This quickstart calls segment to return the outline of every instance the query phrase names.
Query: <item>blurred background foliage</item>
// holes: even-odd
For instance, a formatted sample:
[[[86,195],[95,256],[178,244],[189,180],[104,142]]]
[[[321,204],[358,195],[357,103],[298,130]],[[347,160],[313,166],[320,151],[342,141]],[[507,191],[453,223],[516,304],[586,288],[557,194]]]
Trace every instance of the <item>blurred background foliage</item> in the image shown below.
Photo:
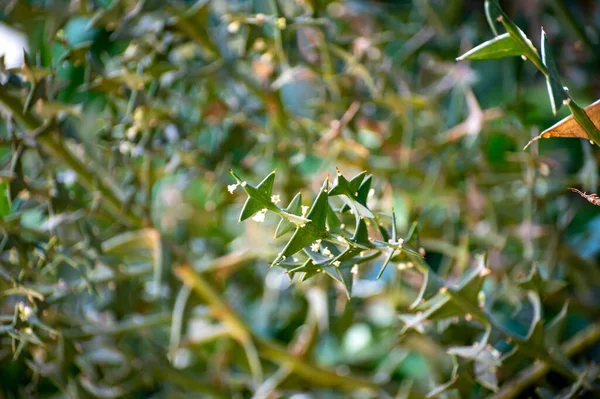
[[[254,185],[276,168],[275,189],[285,207],[300,189],[305,199],[313,199],[327,174],[334,174],[337,166],[348,178],[365,169],[374,177],[369,207],[383,213],[395,209],[398,232],[402,237],[418,222],[412,245],[423,250],[428,267],[450,285],[477,268],[477,254],[486,253],[488,274],[478,295],[505,330],[525,336],[538,309],[528,289],[541,297],[542,321],[551,321],[568,302],[559,341],[572,344],[572,376],[528,355],[487,369],[485,376],[470,368],[468,379],[433,397],[486,397],[500,386],[499,397],[594,397],[599,361],[600,210],[566,188],[597,193],[599,150],[586,141],[574,139],[540,140],[523,152],[528,141],[569,112],[552,113],[543,77],[519,57],[479,62],[456,62],[456,57],[491,37],[482,1],[458,0],[439,1],[219,0],[206,1],[112,0],[2,0],[0,9],[5,48],[11,31],[27,44],[24,56],[5,53],[0,99],[4,109],[1,122],[0,245],[0,398],[353,397],[420,398],[447,381],[458,381],[449,348],[465,347],[481,341],[482,329],[467,317],[403,332],[408,310],[426,282],[407,262],[395,262],[376,280],[384,258],[359,266],[349,299],[340,283],[321,275],[292,284],[282,268],[268,268],[287,240],[271,238],[278,220],[269,213],[264,223],[236,223],[245,197],[240,190],[228,193],[230,167]],[[540,25],[546,29],[564,83],[582,106],[598,97],[600,7],[595,1],[502,1],[505,11],[538,46]],[[508,354],[511,342],[492,330],[487,352]],[[535,366],[543,371],[519,386],[518,372],[536,372]]]

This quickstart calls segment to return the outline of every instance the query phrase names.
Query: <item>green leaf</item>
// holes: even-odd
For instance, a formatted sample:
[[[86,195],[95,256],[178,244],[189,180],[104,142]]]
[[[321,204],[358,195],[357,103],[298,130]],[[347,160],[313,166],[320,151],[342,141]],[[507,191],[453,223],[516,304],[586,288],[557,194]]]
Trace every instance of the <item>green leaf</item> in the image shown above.
[[[317,240],[326,238],[330,235],[326,229],[326,222],[329,205],[327,192],[328,184],[328,180],[325,180],[318,195],[315,199],[306,217],[310,220],[305,224],[298,225],[295,232],[282,251],[273,262],[271,267],[291,256]]]
[[[385,259],[383,264],[380,269],[376,278],[379,279],[381,278],[391,260],[394,256],[396,253],[397,252],[393,249],[389,249],[387,253],[386,259]]]
[[[464,316],[466,313],[461,307],[456,304],[451,296],[448,292],[441,291],[432,298],[424,302],[418,304],[412,310],[417,312],[415,314],[405,315],[401,315],[400,318],[405,324],[403,327],[402,332],[403,333],[412,328],[420,332],[423,332],[423,323],[428,320],[439,320],[457,316]]]
[[[533,308],[533,315],[531,325],[529,331],[527,335],[527,340],[528,344],[535,348],[544,348],[544,329],[542,317],[541,301],[538,295],[532,291],[529,291],[529,298]]]
[[[513,39],[518,43],[521,48],[521,54],[531,61],[543,74],[547,75],[547,71],[539,55],[537,50],[530,40],[526,35],[516,24],[506,17],[502,17],[501,21],[504,26]]]
[[[359,195],[358,191],[364,179],[366,172],[361,172],[349,181],[343,176],[339,170],[337,170],[337,176],[333,186],[329,192],[329,196],[342,196],[342,200],[351,208],[355,215],[357,223],[361,216],[370,218],[374,218],[373,213],[369,210],[365,204],[363,204],[357,200]]]
[[[495,59],[513,56],[520,56],[523,52],[521,47],[517,41],[508,33],[505,33],[479,45],[457,58],[457,60],[482,60]]]
[[[326,224],[329,206],[328,201],[328,196],[327,192],[328,184],[329,180],[327,179],[323,184],[319,193],[308,212],[307,217],[311,222],[309,224],[311,228],[323,231],[327,230],[326,229]]]
[[[330,231],[339,234],[343,232],[342,227],[341,229],[342,224],[340,220],[334,210],[330,207],[328,208],[327,219],[327,226],[329,227]]]
[[[496,0],[486,0],[485,7],[486,17],[494,34],[498,36],[498,33],[496,29],[496,23],[493,21],[500,21],[508,33],[520,47],[520,54],[528,59],[546,76],[548,73],[540,57],[536,48],[522,30],[512,21],[508,17],[504,12]]]
[[[9,184],[6,180],[0,183],[0,218],[4,218],[10,214],[11,206]]]
[[[566,323],[568,307],[568,301],[563,306],[561,310],[554,318],[546,327],[545,334],[545,342],[547,346],[552,348],[560,345],[560,341],[563,336],[566,327]]]
[[[343,264],[341,266],[336,268],[340,279],[342,284],[344,288],[348,299],[352,298],[351,297],[353,281],[352,264],[347,265]]]
[[[368,175],[360,185],[357,191],[357,195],[355,196],[355,200],[360,204],[367,206],[367,202],[372,182],[372,175]],[[348,211],[351,208],[345,203],[340,212]],[[353,180],[357,178],[355,177]]]
[[[364,249],[368,249],[373,247],[373,246],[369,239],[368,231],[365,220],[361,219],[357,225],[354,234],[351,239],[352,243]]]
[[[275,211],[279,213],[279,209],[271,200],[272,192],[276,171],[271,172],[259,185],[255,187],[242,180],[231,170],[229,171],[246,192],[248,196],[240,214],[239,223],[251,217],[264,208]]]
[[[438,293],[445,285],[443,281],[439,277],[437,274],[429,269],[428,268],[424,275],[424,279],[419,293],[417,297],[413,303],[408,308],[413,309],[417,306],[422,302],[429,299]]]
[[[468,346],[454,347],[449,348],[447,352],[449,354],[458,356],[474,363],[473,368],[476,380],[483,386],[493,391],[498,390],[496,372],[501,365],[499,357],[499,352],[489,345],[488,341],[491,331],[491,326],[489,326],[480,341]]]
[[[295,228],[296,224],[289,221],[289,220],[282,216],[281,220],[278,225],[275,232],[274,237],[278,238]],[[302,198],[301,192],[299,192],[292,200],[288,206],[288,207],[283,210],[290,214],[299,215],[301,214]]]
[[[478,299],[478,295],[481,290],[485,278],[489,273],[489,269],[486,268],[485,263],[485,258],[483,255],[479,255],[477,258],[479,264],[477,268],[471,272],[459,286],[456,291],[458,293],[470,303],[477,303]]]
[[[498,3],[494,0],[485,0],[485,12],[487,21],[491,29],[495,36],[498,36],[497,24],[500,18],[504,16],[504,13]]]
[[[533,264],[532,268],[528,276],[524,279],[518,281],[517,284],[520,288],[528,290],[534,291],[543,298],[553,294],[565,287],[565,283],[560,281],[542,278],[542,277],[536,264]]]
[[[305,228],[297,227],[295,232],[282,251],[278,256],[272,263],[271,267],[278,264],[281,260],[285,260],[286,258],[291,256],[322,237],[310,230]]]
[[[546,77],[547,87],[552,110],[555,115],[563,104],[563,102],[569,98],[561,82],[555,62],[550,49],[546,34],[543,28],[541,30],[541,43],[542,63],[546,66],[548,73]]]

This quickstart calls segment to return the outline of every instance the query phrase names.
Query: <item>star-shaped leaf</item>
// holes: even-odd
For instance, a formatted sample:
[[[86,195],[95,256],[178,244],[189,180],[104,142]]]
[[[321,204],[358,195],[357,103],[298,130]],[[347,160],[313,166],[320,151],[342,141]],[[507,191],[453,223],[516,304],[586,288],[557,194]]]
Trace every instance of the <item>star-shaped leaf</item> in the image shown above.
[[[469,366],[465,367],[457,357],[454,355],[452,359],[454,364],[451,379],[447,383],[440,385],[428,392],[426,398],[438,398],[445,392],[451,390],[457,390],[459,395],[457,396],[466,398],[471,396],[474,382],[474,380],[469,371]]]
[[[240,214],[239,222],[246,220],[265,208],[278,214],[292,223],[296,225],[305,225],[310,220],[287,210],[282,210],[272,202],[272,193],[276,170],[270,173],[259,185],[255,187],[242,180],[234,171],[230,170],[230,172],[237,182],[244,189],[248,196]]]
[[[563,288],[564,288],[565,284],[566,283],[550,279],[544,279],[541,275],[539,269],[536,264],[533,264],[532,268],[527,278],[520,280],[517,284],[520,288],[534,291],[544,298],[555,293]]]
[[[270,210],[279,211],[279,209],[271,200],[271,198],[276,171],[271,172],[259,185],[255,187],[240,179],[231,169],[230,172],[237,181],[242,187],[248,195],[248,197],[240,213],[239,222],[241,222],[251,217],[261,210],[266,208]]]
[[[363,181],[356,192],[355,200],[360,204],[364,205],[366,208],[372,181],[372,175],[368,175]],[[351,209],[346,203],[341,207],[341,212],[345,212]],[[353,180],[357,178],[355,177]]]
[[[361,172],[349,181],[343,176],[339,170],[337,170],[337,176],[333,186],[329,192],[329,196],[341,196],[342,199],[350,208],[354,212],[357,223],[361,216],[370,218],[374,218],[373,213],[367,208],[365,204],[360,203],[357,199],[358,195],[358,191],[364,179],[366,172]]]
[[[496,371],[501,366],[500,357],[500,353],[488,344],[489,337],[491,332],[491,326],[488,326],[484,335],[480,341],[472,345],[459,347],[451,347],[448,351],[449,354],[458,356],[474,363],[474,377],[481,385],[493,391],[498,390]]]

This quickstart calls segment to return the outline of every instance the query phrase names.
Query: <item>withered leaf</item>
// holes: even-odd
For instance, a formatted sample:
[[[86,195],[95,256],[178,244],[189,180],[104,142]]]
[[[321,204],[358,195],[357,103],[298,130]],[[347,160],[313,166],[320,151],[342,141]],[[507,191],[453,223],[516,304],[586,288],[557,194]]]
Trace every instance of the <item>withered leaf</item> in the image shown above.
[[[591,139],[582,126],[574,119],[573,115],[570,115],[554,125],[544,131],[538,136],[534,137],[525,147],[526,148],[532,143],[541,138],[553,138],[557,137],[564,138],[579,138],[589,140]],[[585,108],[584,109],[589,118],[599,130],[600,128],[600,100],[598,100]]]
[[[581,197],[585,198],[588,202],[592,203],[593,205],[600,206],[600,197],[596,194],[587,194],[577,189],[573,188],[569,188],[569,190],[578,193]]]

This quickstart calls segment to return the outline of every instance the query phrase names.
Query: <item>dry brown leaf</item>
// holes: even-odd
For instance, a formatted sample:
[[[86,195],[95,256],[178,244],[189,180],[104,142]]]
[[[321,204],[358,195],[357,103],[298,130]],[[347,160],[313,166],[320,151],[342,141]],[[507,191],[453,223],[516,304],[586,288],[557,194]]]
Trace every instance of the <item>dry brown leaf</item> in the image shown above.
[[[590,139],[586,132],[573,117],[573,115],[570,115],[554,125],[544,131],[538,136],[534,137],[525,147],[526,148],[532,143],[541,138],[552,138],[556,137],[565,138],[580,138],[590,140]],[[598,129],[600,129],[600,100],[597,101],[588,106],[584,109],[591,120]]]
[[[600,206],[600,197],[596,194],[587,194],[578,190],[578,189],[573,188],[569,188],[569,190],[570,190],[577,193],[582,197],[592,204],[598,206]]]

